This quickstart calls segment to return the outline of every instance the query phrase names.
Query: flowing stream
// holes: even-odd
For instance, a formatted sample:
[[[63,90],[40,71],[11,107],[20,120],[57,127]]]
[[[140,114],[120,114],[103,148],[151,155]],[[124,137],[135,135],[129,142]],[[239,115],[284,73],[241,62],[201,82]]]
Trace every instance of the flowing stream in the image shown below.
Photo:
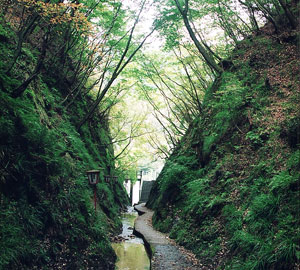
[[[118,258],[116,265],[117,270],[150,270],[150,262],[144,246],[143,240],[133,235],[134,220],[137,218],[137,212],[133,210],[133,207],[129,207],[127,213],[122,215],[122,220],[123,228],[122,233],[118,236],[126,240],[119,243],[113,243],[112,246],[116,253]]]

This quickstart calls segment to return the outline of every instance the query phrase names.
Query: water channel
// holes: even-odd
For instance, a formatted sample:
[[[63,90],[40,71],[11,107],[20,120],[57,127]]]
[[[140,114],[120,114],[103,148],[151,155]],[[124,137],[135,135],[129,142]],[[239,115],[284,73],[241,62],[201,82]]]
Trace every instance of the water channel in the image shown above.
[[[123,228],[122,232],[119,237],[126,240],[119,243],[113,243],[112,246],[116,253],[118,258],[116,265],[116,270],[150,270],[150,263],[149,258],[146,252],[144,244],[142,239],[137,237],[133,235],[134,220],[136,219],[138,215],[136,211],[134,211],[133,207],[128,207],[128,212],[122,215],[122,220]]]

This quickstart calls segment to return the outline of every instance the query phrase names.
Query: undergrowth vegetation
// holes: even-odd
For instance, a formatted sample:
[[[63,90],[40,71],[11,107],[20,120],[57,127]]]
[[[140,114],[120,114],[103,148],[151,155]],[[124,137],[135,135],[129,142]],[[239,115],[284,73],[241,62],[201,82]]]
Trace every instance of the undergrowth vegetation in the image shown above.
[[[192,250],[209,269],[266,270],[276,269],[293,270],[299,269],[299,225],[300,133],[299,80],[295,75],[299,70],[299,66],[295,65],[295,59],[300,57],[295,43],[280,40],[280,36],[272,37],[262,30],[263,34],[241,42],[232,55],[233,67],[222,74],[206,93],[204,113],[193,123],[177,148],[166,163],[152,191],[148,206],[155,209],[153,221],[155,227],[160,230],[166,232],[180,244]]]
[[[0,248],[0,269],[63,269],[67,265],[69,269],[114,269],[115,254],[110,245],[110,236],[119,231],[121,224],[118,216],[121,210],[128,202],[127,196],[121,182],[104,183],[103,174],[119,174],[114,168],[113,153],[106,119],[95,114],[79,133],[75,126],[85,113],[89,104],[89,97],[80,98],[66,110],[61,104],[63,100],[64,84],[55,85],[57,78],[46,72],[40,74],[21,97],[15,98],[11,97],[11,90],[28,76],[28,69],[36,63],[35,51],[30,43],[25,43],[15,68],[9,73],[5,72],[8,57],[13,55],[13,35],[9,25],[2,23],[0,27],[0,82],[5,85],[0,93]],[[91,169],[98,169],[104,168],[97,189],[98,206],[96,215],[93,205],[93,189],[89,186],[85,171]]]

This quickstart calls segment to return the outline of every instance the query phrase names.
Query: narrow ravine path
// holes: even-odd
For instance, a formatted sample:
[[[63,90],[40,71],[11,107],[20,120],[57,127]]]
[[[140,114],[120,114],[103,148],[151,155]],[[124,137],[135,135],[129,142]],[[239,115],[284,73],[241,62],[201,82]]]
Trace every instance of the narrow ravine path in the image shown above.
[[[153,211],[145,207],[145,204],[140,204],[135,206],[135,208],[139,213],[139,217],[135,221],[135,232],[143,237],[145,242],[152,251],[151,268],[153,270],[205,270],[209,269],[204,266],[197,260],[193,254],[187,251],[183,248],[176,245],[172,240],[168,238],[167,234],[160,233],[152,227],[152,221]]]

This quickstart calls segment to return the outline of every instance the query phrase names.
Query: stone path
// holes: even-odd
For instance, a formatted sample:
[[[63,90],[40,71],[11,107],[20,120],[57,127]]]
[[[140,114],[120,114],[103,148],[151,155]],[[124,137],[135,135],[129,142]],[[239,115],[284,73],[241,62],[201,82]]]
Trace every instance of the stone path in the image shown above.
[[[151,267],[152,270],[206,270],[207,268],[200,264],[198,260],[196,260],[194,255],[183,248],[176,245],[173,241],[169,239],[167,235],[159,232],[152,228],[152,221],[153,211],[152,211],[144,206],[146,204],[141,204],[134,207],[139,213],[139,217],[135,221],[135,232],[143,237],[146,245],[150,246],[152,250]]]

